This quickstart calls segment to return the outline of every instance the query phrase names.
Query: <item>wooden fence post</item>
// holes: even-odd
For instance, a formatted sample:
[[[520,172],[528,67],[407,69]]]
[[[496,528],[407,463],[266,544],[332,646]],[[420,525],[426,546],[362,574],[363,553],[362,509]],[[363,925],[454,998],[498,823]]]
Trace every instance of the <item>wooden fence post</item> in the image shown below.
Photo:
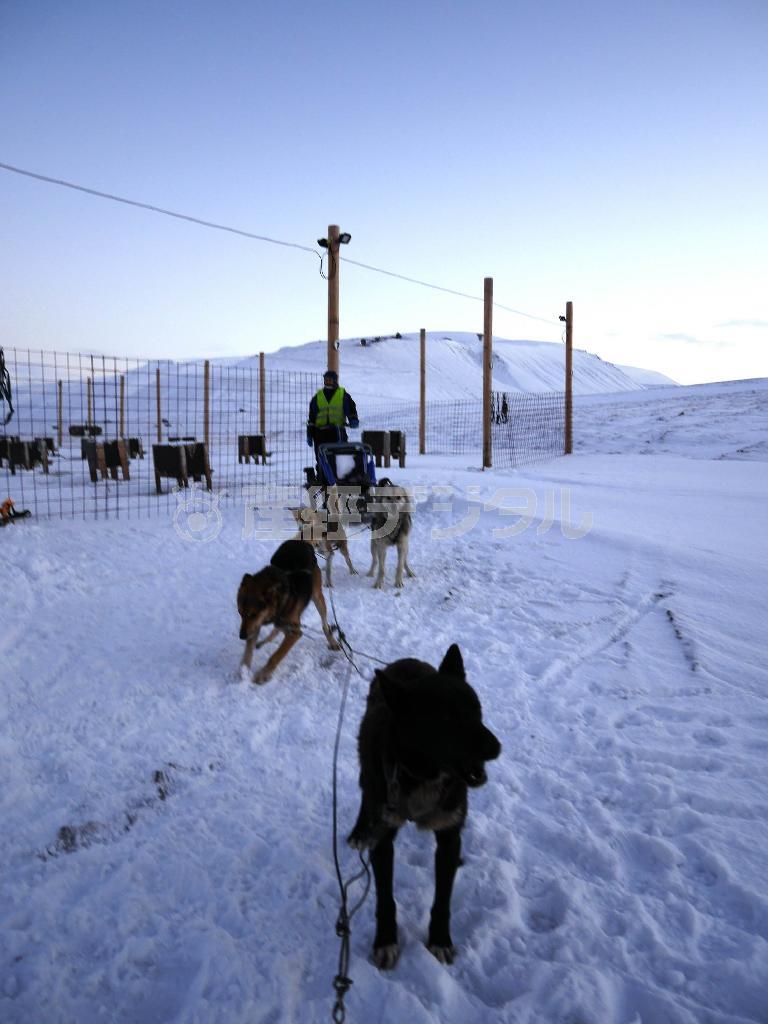
[[[484,280],[484,321],[483,344],[483,469],[492,467],[491,420],[492,361],[493,357],[492,332],[493,278],[487,277]]]
[[[266,393],[265,370],[265,354],[261,351],[259,354],[259,416],[260,434],[266,439]]]
[[[62,443],[62,436],[63,432],[62,428],[63,424],[63,384],[62,380],[58,380],[57,385],[57,424],[58,448],[61,449]]]
[[[87,422],[90,428],[94,421],[93,418],[95,415],[95,382],[94,357],[90,355],[90,365],[91,375],[88,379],[88,411]]]
[[[339,353],[338,349],[339,335],[339,270],[340,258],[339,249],[340,245],[339,240],[340,231],[338,225],[329,225],[328,232],[328,319],[327,368],[339,373]]]
[[[120,375],[119,404],[119,432],[118,436],[121,438],[125,438],[125,379],[124,375]]]
[[[425,454],[426,416],[426,410],[425,406],[426,396],[426,370],[425,366],[426,358],[426,333],[425,329],[420,329],[420,408],[419,431],[419,454]]]
[[[160,367],[158,363],[156,370],[156,403],[157,425],[157,443],[162,444],[162,429],[161,406],[161,378]]]
[[[573,341],[573,303],[569,300],[566,304],[566,341],[565,364],[565,425],[564,454],[572,454],[573,446],[573,398],[572,389],[573,367],[573,351],[572,347]]]
[[[87,422],[89,429],[93,421],[92,420],[92,404],[93,406],[92,397],[92,378],[88,377],[86,382],[87,388]]]
[[[203,425],[204,443],[208,448],[210,441],[210,364],[209,360],[205,360],[204,365],[204,388],[203,411]]]

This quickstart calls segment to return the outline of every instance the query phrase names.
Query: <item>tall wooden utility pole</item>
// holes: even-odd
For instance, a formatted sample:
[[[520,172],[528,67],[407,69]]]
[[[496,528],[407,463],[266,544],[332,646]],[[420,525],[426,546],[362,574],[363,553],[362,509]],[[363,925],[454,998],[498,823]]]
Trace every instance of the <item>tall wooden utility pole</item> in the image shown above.
[[[420,329],[420,408],[419,431],[419,454],[425,454],[426,410],[425,411],[426,389],[426,333],[425,329]]]
[[[339,333],[339,238],[339,225],[329,225],[327,238],[328,246],[328,323],[327,368],[339,373],[339,353],[338,349]]]
[[[487,276],[484,280],[484,321],[483,344],[483,469],[492,467],[491,420],[492,362],[493,358],[492,333],[493,279]]]
[[[566,341],[565,364],[565,425],[564,454],[572,454],[573,446],[573,398],[572,389],[573,367],[573,303],[569,300],[566,304]]]

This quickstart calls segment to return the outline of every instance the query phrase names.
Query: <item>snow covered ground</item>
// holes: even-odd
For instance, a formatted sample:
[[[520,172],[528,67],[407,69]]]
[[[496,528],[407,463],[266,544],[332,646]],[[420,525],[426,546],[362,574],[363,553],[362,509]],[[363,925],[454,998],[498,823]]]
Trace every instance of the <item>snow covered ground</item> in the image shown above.
[[[576,454],[525,472],[478,472],[465,459],[418,457],[395,477],[420,492],[410,558],[418,577],[403,588],[375,591],[336,560],[334,597],[339,619],[355,649],[387,660],[412,655],[436,663],[450,643],[458,641],[489,725],[504,745],[486,786],[473,792],[453,904],[454,967],[441,966],[423,946],[431,900],[433,840],[408,826],[398,839],[395,878],[403,951],[395,971],[383,975],[368,960],[373,931],[372,897],[353,920],[347,1021],[470,1024],[731,1024],[768,1021],[768,772],[768,673],[765,666],[766,533],[768,381],[581,398],[576,404]],[[338,896],[332,856],[331,764],[346,661],[325,649],[313,608],[303,619],[310,629],[265,687],[251,687],[234,676],[241,651],[234,595],[241,575],[266,563],[276,543],[234,508],[211,531],[169,522],[23,523],[0,532],[6,579],[0,642],[5,682],[0,700],[0,749],[5,774],[0,795],[0,1019],[17,1024],[136,1022],[279,1024],[329,1021],[338,959]],[[373,662],[358,658],[365,680],[352,673],[339,764],[340,830],[345,835],[357,810],[356,734]],[[366,572],[368,543],[362,532],[351,539],[353,559]],[[343,869],[352,874],[358,860],[344,848]]]

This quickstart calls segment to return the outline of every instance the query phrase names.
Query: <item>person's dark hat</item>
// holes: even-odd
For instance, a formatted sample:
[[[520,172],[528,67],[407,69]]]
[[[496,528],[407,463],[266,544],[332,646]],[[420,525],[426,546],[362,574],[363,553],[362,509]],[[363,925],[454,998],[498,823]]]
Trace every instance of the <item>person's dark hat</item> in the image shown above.
[[[338,374],[334,371],[329,369],[324,373],[323,378],[324,381],[330,377],[335,385],[338,385]]]

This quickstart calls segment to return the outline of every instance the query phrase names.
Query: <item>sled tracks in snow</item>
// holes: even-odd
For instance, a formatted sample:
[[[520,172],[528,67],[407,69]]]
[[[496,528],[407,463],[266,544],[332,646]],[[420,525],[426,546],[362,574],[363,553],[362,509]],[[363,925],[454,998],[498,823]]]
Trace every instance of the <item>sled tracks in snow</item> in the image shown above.
[[[91,820],[79,825],[64,824],[57,832],[56,840],[37,855],[41,860],[46,861],[64,854],[70,854],[97,844],[104,844],[117,841],[131,830],[146,810],[156,809],[178,791],[177,779],[181,773],[193,776],[198,776],[221,769],[223,763],[214,761],[203,767],[185,767],[169,761],[161,769],[157,769],[150,775],[154,793],[131,801],[127,808],[107,822]]]
[[[698,672],[701,667],[693,641],[684,633],[678,617],[666,603],[673,597],[674,591],[667,585],[662,583],[659,588],[644,594],[634,606],[628,608],[619,617],[607,635],[594,639],[591,643],[587,643],[568,657],[556,659],[541,675],[540,682],[547,684],[555,684],[568,678],[582,665],[596,658],[614,645],[625,640],[638,623],[658,608],[663,608],[666,620],[671,626],[689,669],[693,672]]]

